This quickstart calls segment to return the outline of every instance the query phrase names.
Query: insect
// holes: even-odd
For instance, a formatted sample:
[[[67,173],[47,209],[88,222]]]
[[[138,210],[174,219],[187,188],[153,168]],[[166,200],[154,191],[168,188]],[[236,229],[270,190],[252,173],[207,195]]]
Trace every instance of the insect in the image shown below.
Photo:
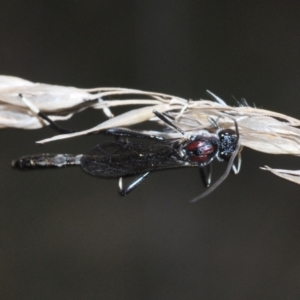
[[[106,131],[106,134],[116,137],[115,141],[104,142],[99,144],[84,154],[75,155],[67,154],[41,154],[25,156],[12,162],[13,167],[21,169],[30,169],[37,168],[58,167],[74,165],[80,165],[86,172],[96,176],[105,177],[119,177],[119,191],[122,195],[126,195],[142,182],[151,172],[164,169],[183,167],[198,167],[200,169],[204,183],[208,188],[211,182],[211,163],[215,158],[220,161],[228,161],[228,165],[224,173],[208,190],[192,200],[191,202],[198,201],[206,196],[225,180],[231,169],[237,174],[240,168],[239,133],[237,124],[234,119],[235,130],[229,129],[219,129],[214,133],[210,133],[202,130],[199,134],[187,136],[184,131],[179,128],[168,118],[164,114],[154,111],[154,114],[168,125],[183,135],[182,138],[165,139],[159,136],[140,133],[139,132],[121,128],[113,128]],[[123,188],[122,176],[139,174],[138,178],[134,179],[129,185]],[[239,160],[237,168],[233,163],[234,159],[239,154]],[[211,122],[217,127],[216,120]]]

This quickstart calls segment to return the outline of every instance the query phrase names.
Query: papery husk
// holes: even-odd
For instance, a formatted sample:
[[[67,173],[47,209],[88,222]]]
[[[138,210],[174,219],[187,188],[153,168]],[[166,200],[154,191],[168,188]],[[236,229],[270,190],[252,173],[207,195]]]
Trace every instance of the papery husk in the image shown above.
[[[294,183],[299,184],[300,184],[300,170],[292,171],[294,170],[292,170],[274,169],[267,166],[263,167],[260,168],[263,170],[265,170],[269,171],[273,174],[282,178],[286,180],[288,180]]]
[[[189,100],[171,95],[124,88],[103,88],[83,89],[31,82],[23,79],[9,76],[0,76],[0,128],[10,127],[26,129],[35,129],[50,125],[36,114],[40,111],[47,114],[51,120],[65,120],[88,107],[102,110],[110,118],[92,128],[74,133],[57,135],[37,142],[42,143],[90,134],[95,134],[112,127],[126,127],[147,121],[152,121],[162,123],[152,112],[156,110],[162,113],[167,113],[177,126],[185,131],[185,136],[195,135],[202,131],[214,133],[220,128],[230,128],[235,130],[234,119],[237,123],[240,138],[239,142],[240,146],[247,147],[257,151],[272,154],[283,154],[300,156],[300,120],[280,113],[248,106],[229,106],[221,99],[209,91],[216,101],[204,100]],[[299,184],[300,171],[292,171],[276,169],[265,167],[265,169],[276,175]],[[180,133],[171,128],[166,131],[166,123],[162,130],[154,133],[167,138],[182,137]],[[116,106],[128,106],[128,111],[116,116],[109,109]],[[143,106],[139,108],[129,108],[133,105]],[[150,133],[148,130],[143,133]]]

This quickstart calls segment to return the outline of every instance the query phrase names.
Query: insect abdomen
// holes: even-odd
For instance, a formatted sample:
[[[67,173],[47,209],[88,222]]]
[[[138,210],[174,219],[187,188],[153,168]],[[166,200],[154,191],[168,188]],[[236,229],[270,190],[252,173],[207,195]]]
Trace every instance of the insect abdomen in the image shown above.
[[[34,155],[24,156],[19,159],[13,161],[11,166],[17,168],[22,169],[43,168],[52,167],[60,167],[70,165],[79,165],[80,163],[80,159],[82,155],[79,155],[75,156],[71,154],[36,154],[38,155]]]

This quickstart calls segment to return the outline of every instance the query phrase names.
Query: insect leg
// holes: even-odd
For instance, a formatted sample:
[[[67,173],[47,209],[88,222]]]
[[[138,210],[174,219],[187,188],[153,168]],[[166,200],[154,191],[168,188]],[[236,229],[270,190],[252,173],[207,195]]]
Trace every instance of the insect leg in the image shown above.
[[[45,114],[41,112],[39,112],[38,115],[40,117],[48,122],[50,127],[58,132],[62,134],[73,133],[77,131],[73,130],[72,130],[64,128],[60,126],[53,121]]]
[[[19,94],[19,96],[26,105],[35,113],[41,118],[49,123],[50,127],[51,127],[58,132],[63,134],[66,133],[70,133],[77,132],[72,130],[66,129],[58,125],[53,121],[45,114],[43,113],[35,106],[21,94]]]
[[[236,120],[233,119],[235,126],[236,133],[237,137],[237,150],[234,152],[239,152],[233,156],[238,156],[238,162],[236,167],[233,163],[234,159],[232,162],[232,172],[233,170],[234,174],[238,174],[240,170],[241,166],[241,152],[243,148],[242,146],[239,146],[239,134],[238,125],[236,121]]]
[[[209,187],[211,183],[212,171],[212,164],[209,164],[206,166],[198,168],[200,169],[200,171],[203,182],[206,187]]]
[[[151,172],[147,172],[145,173],[130,183],[127,187],[123,188],[123,179],[124,178],[120,177],[119,182],[119,191],[122,196],[124,196],[131,192],[134,188],[140,184],[150,173]]]
[[[184,135],[184,131],[178,127],[173,123],[166,117],[161,113],[155,110],[153,112],[157,117],[163,121],[168,125],[172,127],[183,135]]]
[[[232,168],[232,170],[235,175],[239,173],[241,168],[242,159],[241,154],[243,148],[241,145],[237,156],[237,165],[233,165]]]
[[[218,125],[217,121],[219,118],[216,120],[210,117],[208,117],[208,121],[215,127],[218,129],[219,129],[219,125]]]

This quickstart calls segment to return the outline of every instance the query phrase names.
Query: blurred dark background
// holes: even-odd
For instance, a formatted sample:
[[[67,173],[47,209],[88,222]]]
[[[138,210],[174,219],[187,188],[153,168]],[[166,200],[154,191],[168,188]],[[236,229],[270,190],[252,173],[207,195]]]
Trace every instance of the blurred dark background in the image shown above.
[[[23,155],[42,152],[77,153],[85,152],[102,140],[102,136],[84,137],[51,143],[40,147],[34,142],[56,134],[49,128],[29,131],[10,129],[1,129],[0,157],[1,179],[0,223],[0,299],[7,299],[286,299],[300,299],[300,187],[258,169],[264,165],[286,169],[299,169],[299,158],[265,155],[245,148],[241,173],[237,176],[231,176],[211,195],[199,203],[189,205],[188,200],[204,191],[197,169],[172,170],[154,173],[129,196],[122,198],[117,194],[117,180],[106,180],[90,176],[78,168],[24,172],[11,169],[10,161]],[[295,1],[64,1],[0,1],[0,74],[16,76],[36,82],[88,88],[95,87],[126,87],[167,93],[193,99],[209,98],[204,90],[209,89],[232,105],[237,105],[232,95],[238,99],[245,97],[250,104],[300,118],[300,4]],[[96,125],[105,119],[101,111],[88,110],[69,121],[65,126],[84,129]],[[215,178],[225,169],[225,164],[214,163]],[[140,124],[139,128],[150,128],[148,124]]]

